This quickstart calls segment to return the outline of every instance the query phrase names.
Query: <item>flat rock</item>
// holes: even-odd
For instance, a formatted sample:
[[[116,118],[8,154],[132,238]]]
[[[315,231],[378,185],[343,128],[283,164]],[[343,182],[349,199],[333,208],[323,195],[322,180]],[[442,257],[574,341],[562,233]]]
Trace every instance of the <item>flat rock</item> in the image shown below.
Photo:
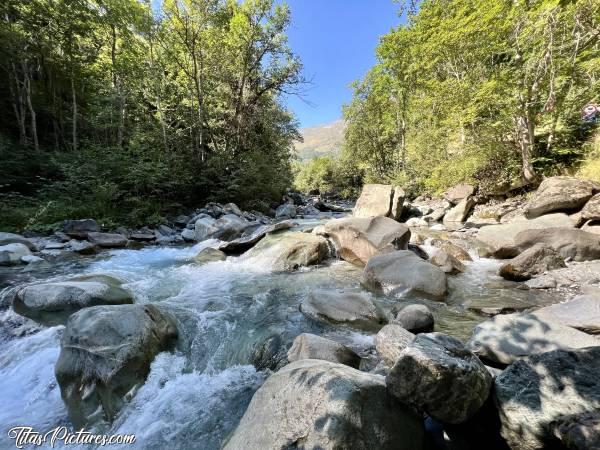
[[[450,203],[455,204],[459,203],[462,200],[471,196],[475,195],[475,187],[471,185],[467,184],[458,184],[447,190],[444,194],[444,198],[448,200]]]
[[[99,224],[93,219],[82,219],[78,220],[67,220],[63,222],[63,232],[69,236],[81,239],[86,239],[88,232],[99,232],[100,228]]]
[[[0,232],[0,246],[3,246],[16,243],[24,245],[31,251],[37,251],[36,246],[28,239],[20,235],[12,233],[4,232]]]
[[[534,194],[528,202],[526,206],[526,217],[533,218],[556,211],[569,211],[578,210],[583,207],[586,203],[596,192],[600,191],[600,186],[592,181],[568,177],[557,176],[544,179]]]
[[[387,217],[390,213],[393,200],[394,191],[394,187],[390,185],[376,184],[365,184],[357,201],[353,213],[354,217],[360,218],[377,217]]]
[[[226,259],[227,255],[220,250],[208,247],[203,249],[194,257],[194,261],[199,264],[204,264],[212,262],[223,261]]]
[[[542,230],[526,230],[519,233],[515,236],[514,243],[515,252],[523,252],[537,244],[544,244],[553,249],[564,258],[568,258],[575,261],[587,261],[600,259],[600,235],[593,234],[579,229],[567,228],[550,228]]]
[[[112,233],[89,232],[87,234],[87,238],[91,243],[103,248],[117,248],[126,247],[128,240],[124,235]]]
[[[542,320],[567,326],[577,329],[590,334],[600,334],[600,289],[594,293],[584,294],[576,297],[563,303],[552,305],[536,310],[532,314]]]
[[[7,266],[18,265],[23,263],[22,258],[31,254],[29,248],[25,245],[21,243],[13,243],[0,246],[0,266]]]
[[[524,281],[528,280],[534,276],[552,270],[566,267],[564,259],[557,251],[544,243],[538,243],[527,249],[521,254],[502,265],[499,270],[499,275],[506,279],[514,281]]]
[[[287,353],[288,362],[292,362],[305,359],[313,359],[324,360],[349,366],[358,369],[360,364],[360,357],[353,351],[347,347],[334,341],[312,334],[306,333],[302,333],[295,338],[292,345]]]

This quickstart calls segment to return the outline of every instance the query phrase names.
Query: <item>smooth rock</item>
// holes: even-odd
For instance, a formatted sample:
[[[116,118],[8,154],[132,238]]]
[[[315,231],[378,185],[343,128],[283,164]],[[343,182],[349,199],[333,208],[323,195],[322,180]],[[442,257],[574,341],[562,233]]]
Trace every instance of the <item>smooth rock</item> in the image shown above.
[[[126,237],[120,234],[106,233],[92,232],[87,233],[87,238],[91,243],[103,248],[118,248],[127,246],[128,241]]]
[[[600,345],[600,339],[570,327],[543,320],[533,314],[523,313],[516,313],[505,315],[498,315],[476,326],[468,346],[474,353],[488,361],[497,364],[510,364],[521,358],[558,349],[576,349],[591,346]]]
[[[332,241],[340,257],[353,264],[363,266],[375,255],[401,249],[406,249],[410,238],[410,231],[407,226],[385,217],[376,217],[372,218],[349,218],[335,219],[326,223],[323,231]]]
[[[296,217],[297,213],[296,206],[292,204],[288,203],[284,203],[277,208],[275,214],[275,218],[277,219],[281,219],[283,218],[288,219],[292,219]]]
[[[483,405],[489,395],[493,379],[484,364],[457,339],[440,333],[418,334],[401,353],[396,363],[385,379],[390,393],[405,404],[411,405],[443,423],[456,424],[463,423],[473,416]]]
[[[196,240],[196,233],[194,229],[193,229],[185,228],[187,229],[182,230],[181,235],[182,239],[186,242],[195,242]]]
[[[393,323],[392,324],[388,324],[381,328],[375,337],[375,343],[377,352],[385,364],[390,368],[396,363],[402,350],[415,339],[415,335],[397,324]]]
[[[255,394],[237,428],[223,447],[224,450],[311,449],[331,450],[338,449],[351,449],[412,450],[421,449],[424,445],[422,420],[415,413],[388,396],[383,377],[359,371],[347,366],[326,361],[309,359],[294,362],[270,376]]]
[[[362,272],[361,283],[370,290],[387,293],[399,293],[405,291],[415,291],[427,294],[437,298],[443,298],[447,291],[446,274],[439,268],[422,259],[409,250],[400,250],[393,252],[375,256],[370,259]]]
[[[464,249],[458,245],[448,240],[442,239],[430,239],[426,241],[426,245],[427,244],[440,249],[462,262],[468,261],[472,261],[470,254]]]
[[[251,248],[268,234],[288,229],[294,226],[294,221],[284,221],[273,224],[259,226],[255,229],[249,228],[245,230],[241,237],[238,238],[220,245],[218,249],[228,254],[239,254]]]
[[[77,253],[85,255],[95,254],[97,251],[96,245],[90,242],[86,241],[71,240],[68,245],[71,250]]]
[[[581,229],[586,232],[591,233],[598,235],[600,235],[600,222],[598,221],[588,221],[583,225]]]
[[[228,241],[239,238],[248,227],[253,224],[244,218],[233,214],[225,214],[218,219],[214,225],[218,229],[207,237]]]
[[[172,348],[177,335],[177,329],[174,317],[153,305],[120,305],[116,306],[97,306],[83,309],[70,317],[61,340],[61,351],[55,367],[55,373],[70,419],[77,428],[86,427],[101,423],[111,422],[130,396],[144,383],[152,361],[158,353]]]
[[[212,262],[223,261],[226,259],[227,255],[220,250],[208,247],[203,249],[194,257],[194,261],[199,264],[204,264]]]
[[[194,224],[194,237],[196,241],[200,242],[209,238],[218,231],[217,220],[207,215],[202,215],[202,217],[197,218]]]
[[[542,320],[574,328],[590,334],[600,334],[600,289],[594,293],[583,294],[565,302],[546,306],[531,313]]]
[[[354,217],[358,218],[381,217],[387,217],[390,213],[393,201],[394,187],[390,185],[376,184],[365,184],[357,201],[353,213]]]
[[[26,245],[19,243],[13,243],[0,246],[0,266],[9,266],[22,264],[22,258],[31,254],[29,249]]]
[[[429,226],[429,222],[423,218],[421,217],[412,217],[405,222],[405,225],[409,227],[422,228],[427,227]]]
[[[570,211],[577,210],[583,207],[586,203],[596,192],[600,191],[600,186],[592,181],[568,177],[557,176],[544,179],[534,194],[528,202],[526,208],[526,217],[533,218],[556,211]]]
[[[600,346],[577,350],[556,350],[533,356],[517,361],[506,369],[496,378],[494,393],[502,425],[501,432],[512,450],[538,450],[544,448],[558,448],[554,431],[555,422],[567,417],[571,417],[586,413],[597,413],[600,409]],[[594,447],[582,447],[588,450]]]
[[[461,273],[465,271],[465,266],[457,259],[453,256],[440,249],[435,249],[432,253],[429,260],[433,265],[437,266],[442,269],[445,273],[450,274],[456,274]]]
[[[393,322],[401,326],[408,331],[416,334],[432,332],[434,329],[434,317],[430,310],[427,306],[419,304],[412,304],[404,307],[397,313]]]
[[[545,244],[553,249],[564,258],[568,258],[574,261],[587,261],[600,259],[600,235],[593,234],[579,229],[566,228],[550,228],[542,230],[527,230],[516,235],[514,242],[515,252],[523,252],[537,244]]]
[[[499,275],[506,279],[516,281],[526,281],[536,275],[545,273],[550,270],[566,267],[566,265],[563,257],[557,253],[554,249],[543,243],[539,243],[529,248],[519,255],[502,265],[499,270]]]
[[[454,223],[459,223],[464,222],[472,210],[476,203],[473,197],[467,197],[462,199],[458,204],[445,213],[443,220],[443,224]]]
[[[394,189],[392,202],[389,217],[395,220],[400,220],[403,212],[403,208],[406,194],[404,190],[400,187],[395,187]]]
[[[96,221],[92,219],[82,219],[80,220],[67,220],[63,222],[63,232],[69,236],[81,239],[85,239],[89,232],[100,232],[100,227]]]
[[[467,184],[458,184],[447,190],[444,194],[444,198],[448,200],[451,204],[457,204],[466,198],[473,196],[475,193],[475,187],[471,185]]]
[[[361,358],[353,351],[347,347],[334,341],[312,334],[306,333],[302,333],[295,338],[292,345],[287,353],[287,357],[289,362],[307,359],[325,360],[330,362],[343,364],[358,369],[359,367]]]
[[[12,233],[4,232],[0,232],[0,246],[3,246],[16,243],[25,245],[31,251],[36,251],[37,249],[35,245],[28,239],[20,235]]]

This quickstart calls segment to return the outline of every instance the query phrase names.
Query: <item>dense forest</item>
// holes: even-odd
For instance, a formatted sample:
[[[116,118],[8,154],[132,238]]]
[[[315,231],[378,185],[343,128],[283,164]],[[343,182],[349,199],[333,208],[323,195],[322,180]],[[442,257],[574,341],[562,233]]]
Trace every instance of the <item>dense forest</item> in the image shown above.
[[[328,157],[319,158],[297,169],[296,185],[303,189],[339,187],[351,195],[364,181],[397,183],[415,193],[435,193],[462,181],[477,183],[493,194],[528,185],[534,187],[541,176],[569,172],[600,179],[600,142],[595,132],[600,100],[600,2],[596,0],[544,0],[524,1],[454,0],[426,0],[404,6],[409,21],[383,37],[377,49],[377,63],[364,78],[353,85],[353,100],[344,110],[346,125],[344,150],[341,160]],[[581,117],[586,104],[591,114]]]
[[[247,208],[266,208],[269,201],[280,200],[282,191],[290,184],[290,151],[298,133],[294,117],[282,106],[281,95],[294,93],[302,83],[300,62],[288,46],[285,32],[290,22],[289,8],[272,0],[164,0],[158,10],[150,1],[126,0],[6,0],[0,7],[0,203],[0,228],[38,228],[66,218],[94,217],[108,223],[150,223],[161,220],[161,214],[208,200],[235,201]]]

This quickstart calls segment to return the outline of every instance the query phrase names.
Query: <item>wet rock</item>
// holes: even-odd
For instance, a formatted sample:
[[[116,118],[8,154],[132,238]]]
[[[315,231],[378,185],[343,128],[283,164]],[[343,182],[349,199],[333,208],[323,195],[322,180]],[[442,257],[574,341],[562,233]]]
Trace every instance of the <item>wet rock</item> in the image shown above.
[[[353,213],[354,217],[358,218],[381,217],[387,217],[390,213],[393,201],[394,187],[390,185],[376,184],[365,184],[357,201]]]
[[[284,345],[280,336],[278,335],[271,335],[263,341],[254,346],[251,356],[251,363],[255,366],[256,370],[266,370],[277,371],[288,363]]]
[[[557,283],[556,279],[550,276],[542,275],[543,276],[533,278],[527,281],[525,284],[529,289],[552,289],[557,287]]]
[[[154,235],[155,234],[138,232],[139,233],[131,233],[129,237],[130,237],[131,240],[142,242],[150,242],[156,240],[156,236]],[[190,231],[192,230],[187,230]]]
[[[85,239],[88,233],[93,232],[100,232],[100,227],[96,221],[92,219],[82,219],[80,220],[67,220],[63,222],[63,232],[69,236],[80,239]]]
[[[306,267],[311,265],[318,264],[326,259],[329,254],[329,249],[326,240],[322,237],[311,234],[299,232],[289,232],[268,235],[264,238],[254,247],[243,255],[244,260],[256,258],[257,264],[271,269],[276,272],[288,272],[296,270],[301,267]]]
[[[596,192],[600,191],[600,186],[593,182],[588,180],[582,180],[570,177],[549,177],[543,181],[527,204],[526,209],[526,216],[529,218],[535,218],[548,213],[556,211],[570,211],[577,210],[583,207],[586,203]]]
[[[288,203],[286,203],[281,205],[276,209],[275,216],[276,219],[292,219],[296,217],[297,213],[296,206],[293,206],[295,205]]]
[[[35,245],[28,239],[20,235],[12,233],[4,232],[0,232],[0,247],[10,244],[20,244],[24,245],[31,251],[36,251],[37,249]]]
[[[87,238],[91,243],[103,248],[117,248],[126,247],[128,241],[126,237],[120,234],[108,233],[92,232],[87,233]]]
[[[383,377],[362,372],[347,366],[326,361],[309,359],[293,362],[268,378],[255,394],[237,428],[224,446],[224,450],[254,450],[296,448],[332,450],[337,449],[378,449],[413,450],[423,448],[423,427],[420,417],[388,396]]]
[[[22,258],[31,254],[29,249],[26,245],[19,243],[13,243],[0,246],[0,266],[9,266],[22,264]]]
[[[90,242],[86,241],[71,240],[69,243],[69,248],[73,251],[80,254],[85,255],[89,255],[94,254],[98,251],[96,245]]]
[[[434,317],[430,310],[427,306],[419,304],[412,304],[404,307],[397,313],[393,322],[401,326],[408,331],[416,334],[432,332],[434,329]]]
[[[377,334],[375,337],[375,343],[377,352],[385,364],[388,368],[392,368],[398,359],[401,352],[405,348],[415,339],[415,335],[397,324],[393,323],[384,326]]]
[[[544,448],[556,448],[556,438],[554,433],[555,421],[561,421],[565,418],[587,413],[597,413],[600,408],[600,384],[598,376],[600,372],[600,346],[586,349],[574,350],[557,350],[533,356],[517,361],[502,372],[495,380],[495,398],[502,424],[502,434],[512,449],[519,450],[536,450]]]
[[[131,293],[121,287],[121,283],[111,278],[97,278],[80,278],[62,282],[43,283],[31,285],[18,289],[15,293],[12,305],[15,312],[47,326],[53,326],[66,323],[69,316],[82,308],[86,308],[98,305],[117,305],[134,303]]]
[[[443,224],[454,223],[459,223],[464,222],[472,210],[476,203],[473,197],[466,197],[460,201],[457,205],[450,210],[445,213],[443,220]]]
[[[515,237],[514,245],[517,252],[523,252],[537,244],[544,244],[553,249],[564,258],[568,258],[575,261],[587,261],[600,259],[600,235],[593,234],[579,229],[565,228],[550,228],[542,230],[527,230],[520,233]]]
[[[152,361],[158,353],[170,349],[177,337],[177,330],[174,318],[154,305],[120,305],[116,306],[97,306],[84,309],[70,316],[62,338],[60,355],[55,367],[55,373],[70,419],[76,427],[87,427],[104,422],[111,422],[127,400],[144,383]]]
[[[446,274],[456,274],[461,273],[465,271],[465,266],[457,259],[453,256],[440,249],[435,249],[432,253],[429,261],[443,270]]]
[[[347,347],[339,343],[313,334],[306,333],[302,333],[295,338],[292,345],[287,353],[287,359],[291,362],[307,359],[311,359],[324,360],[349,366],[358,369],[360,364],[361,358],[353,351]]]
[[[412,252],[407,250],[400,250],[394,252],[375,256],[370,259],[363,271],[361,282],[365,287],[376,292],[395,293],[403,291],[415,291],[427,294],[437,298],[443,298],[447,292],[446,274],[438,267],[423,260]]]
[[[476,326],[468,346],[474,353],[493,364],[505,365],[527,356],[538,354],[558,349],[574,349],[597,345],[600,345],[600,339],[582,332],[570,327],[543,320],[535,315],[524,313],[516,313],[505,315],[498,315]]]
[[[243,218],[233,214],[225,214],[218,219],[215,224],[217,230],[208,237],[227,241],[236,239],[241,236],[246,229],[253,224]]]
[[[600,449],[600,412],[596,411],[570,415],[562,416],[552,422],[550,426],[553,435],[569,450],[595,450]]]
[[[412,406],[443,423],[456,424],[464,422],[473,416],[483,405],[489,396],[492,378],[483,363],[458,340],[440,333],[419,334],[401,353],[398,360],[386,378],[387,385],[390,393],[404,403]]]
[[[449,189],[444,195],[444,198],[453,204],[457,204],[463,200],[474,195],[476,190],[474,186],[467,184],[459,184]]]
[[[217,220],[207,215],[202,215],[197,218],[194,224],[194,236],[196,241],[200,242],[204,240],[208,239],[214,235],[218,231]],[[190,236],[188,233],[188,239]]]
[[[181,235],[182,239],[186,242],[195,242],[196,240],[196,233],[194,229],[185,228],[181,233]]]
[[[223,213],[226,214],[232,214],[240,217],[244,217],[244,214],[242,210],[234,203],[228,203],[223,206]]]
[[[375,217],[373,218],[351,218],[335,219],[326,223],[323,231],[332,241],[340,257],[353,264],[361,266],[365,265],[371,257],[377,254],[389,252],[400,249],[406,249],[410,238],[410,231],[407,226],[385,217]]]
[[[442,239],[430,239],[426,241],[426,245],[427,244],[440,249],[462,262],[467,261],[472,261],[470,254],[465,249],[454,243],[448,240]]]
[[[300,309],[303,313],[314,320],[335,323],[346,323],[355,327],[370,330],[379,330],[387,321],[386,316],[368,295],[360,293],[344,293],[332,291],[317,290],[310,293],[307,299],[302,302]]]
[[[227,254],[239,254],[251,248],[268,234],[288,229],[294,225],[294,221],[283,221],[273,224],[265,225],[261,225],[256,228],[249,228],[245,230],[241,237],[225,243],[219,246],[219,249]]]
[[[522,232],[528,230],[540,230],[559,227],[564,228],[571,228],[575,227],[567,214],[558,213],[543,216],[530,220],[519,220],[509,223],[487,226],[480,229],[477,235],[477,240],[483,243],[488,248],[483,256],[489,255],[499,258],[511,258],[516,256],[520,253],[515,246],[515,238]]]
[[[516,281],[527,281],[535,275],[544,273],[550,270],[566,267],[563,257],[550,247],[544,243],[540,243],[533,246],[526,250],[518,256],[512,259],[501,266],[499,270],[499,275],[506,279]]]
[[[227,255],[220,250],[208,247],[203,249],[194,257],[194,261],[199,264],[204,264],[212,262],[223,261],[226,259]]]
[[[532,314],[542,320],[567,326],[577,329],[590,334],[600,334],[600,289],[596,289],[567,301],[563,303],[552,305],[536,310]]]

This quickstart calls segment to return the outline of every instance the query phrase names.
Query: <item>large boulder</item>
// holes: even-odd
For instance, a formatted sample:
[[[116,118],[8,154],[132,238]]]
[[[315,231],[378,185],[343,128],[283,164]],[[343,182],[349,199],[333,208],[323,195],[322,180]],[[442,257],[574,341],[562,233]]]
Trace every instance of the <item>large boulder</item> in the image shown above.
[[[564,228],[574,228],[574,224],[566,214],[560,213],[547,215],[531,220],[524,219],[502,224],[486,226],[480,229],[477,235],[477,239],[484,244],[486,248],[485,254],[499,258],[511,258],[518,255],[518,251],[515,250],[515,239],[519,233],[528,230],[540,230],[559,227]]]
[[[600,411],[562,416],[552,422],[551,427],[554,436],[569,450],[595,450],[600,449]]]
[[[435,238],[426,240],[426,244],[427,244],[433,247],[438,248],[462,262],[469,261],[473,261],[468,251],[456,244],[448,240]]]
[[[328,257],[329,253],[327,242],[323,237],[301,232],[289,232],[285,233],[269,234],[254,247],[243,255],[244,260],[255,259],[258,265],[269,268],[276,272],[288,272],[296,270],[301,267],[304,267],[320,263]]]
[[[552,270],[566,267],[564,258],[552,248],[542,242],[531,247],[516,257],[505,263],[499,268],[499,275],[506,279],[516,281],[524,281],[528,280],[534,276]]]
[[[586,221],[600,221],[600,194],[596,194],[587,202],[581,211],[581,220],[585,222]]]
[[[22,258],[31,255],[29,248],[25,245],[21,243],[13,243],[0,246],[0,266],[7,266],[18,265],[23,263]]]
[[[402,352],[386,379],[389,391],[403,403],[411,405],[443,423],[456,424],[465,422],[481,408],[489,396],[492,378],[484,364],[457,339],[440,333],[419,334]]]
[[[339,343],[313,334],[306,333],[302,333],[295,338],[292,345],[286,354],[289,362],[307,359],[313,359],[324,360],[349,366],[358,369],[359,367],[361,358],[353,351],[347,347]]]
[[[458,184],[447,190],[444,194],[444,198],[453,204],[457,204],[463,200],[474,195],[476,190],[474,186],[467,184]]]
[[[315,290],[309,294],[308,298],[300,304],[300,310],[306,315],[314,320],[335,323],[346,323],[356,327],[371,330],[377,330],[387,322],[386,316],[368,295],[360,293],[340,292],[320,290]]]
[[[558,349],[576,349],[591,346],[600,345],[600,339],[570,327],[556,323],[543,320],[535,315],[526,313],[515,313],[504,315],[498,315],[476,326],[468,345],[473,352],[490,363],[500,365],[508,365],[521,358]]]
[[[394,323],[398,324],[407,330],[415,334],[422,333],[428,333],[434,331],[434,316],[427,306],[420,304],[410,304],[399,310],[393,322]]]
[[[443,249],[435,249],[431,254],[429,260],[432,264],[442,269],[445,273],[452,274],[456,274],[461,273],[465,271],[465,267],[458,259],[442,250]]]
[[[209,238],[218,231],[217,220],[210,216],[206,215],[201,215],[203,216],[197,218],[194,224],[194,236],[196,241],[200,242]]]
[[[207,237],[228,241],[236,239],[241,236],[246,229],[253,224],[245,219],[234,214],[225,214],[218,219],[214,225],[218,229]]]
[[[586,261],[600,259],[600,235],[587,232],[579,229],[567,228],[550,228],[542,230],[529,230],[523,231],[516,236],[514,242],[515,252],[523,252],[528,249],[537,244],[545,244],[553,249],[564,258],[569,258],[575,261]]]
[[[467,197],[462,199],[458,204],[444,214],[443,223],[459,223],[464,222],[475,205],[476,203],[473,197]]]
[[[406,195],[405,191],[400,187],[395,187],[394,190],[392,202],[389,217],[395,220],[400,220],[403,212],[404,207],[404,203]]]
[[[363,267],[374,255],[401,249],[406,249],[410,238],[410,231],[407,226],[385,217],[376,217],[372,218],[345,218],[331,220],[325,224],[323,231],[332,241],[340,257],[353,264]]]
[[[502,372],[495,380],[495,398],[502,424],[501,433],[513,450],[536,450],[544,448],[565,448],[558,446],[553,428],[556,422],[572,416],[588,413],[597,413],[600,409],[600,346],[577,350],[557,350],[533,356],[517,361]],[[598,447],[580,447],[589,450]]]
[[[306,449],[355,449],[359,450],[376,449],[410,450],[421,449],[423,445],[423,427],[421,418],[408,408],[388,396],[383,377],[359,371],[344,365],[325,361],[308,359],[294,362],[270,376],[255,394],[237,428],[224,446],[224,450]]]
[[[294,225],[294,221],[283,221],[274,224],[266,225],[261,225],[255,228],[254,227],[246,229],[240,237],[229,242],[225,242],[219,246],[219,250],[220,250],[227,254],[239,254],[244,252],[251,248],[268,234],[283,230],[289,229]]]
[[[99,305],[117,305],[134,303],[131,293],[121,287],[121,283],[112,277],[104,278],[98,276],[93,278],[76,279],[68,281],[34,284],[16,290],[12,303],[14,311],[21,315],[48,326],[53,326],[66,323],[70,315],[81,309]]]
[[[131,394],[144,383],[152,361],[158,353],[170,349],[177,337],[175,318],[153,305],[119,305],[117,306],[98,306],[84,309],[72,315],[69,319],[61,341],[61,352],[55,367],[56,377],[71,420],[77,428],[90,426],[104,421],[109,422],[113,419]]]
[[[194,257],[194,261],[200,265],[209,263],[213,262],[224,261],[227,256],[225,253],[218,249],[208,247],[203,249]]]
[[[376,292],[395,293],[410,291],[414,291],[426,294],[436,298],[442,298],[446,295],[447,287],[446,274],[438,267],[431,264],[408,250],[400,250],[394,252],[375,256],[371,258],[363,271],[361,282],[365,287]]]
[[[295,205],[288,203],[284,203],[277,208],[275,212],[275,219],[291,219],[295,218],[297,214],[297,210]]]
[[[360,196],[356,203],[353,213],[354,217],[360,218],[377,217],[386,217],[390,214],[394,193],[394,187],[390,185],[376,184],[365,184],[363,188]]]
[[[397,324],[393,323],[384,326],[377,334],[375,337],[375,343],[377,352],[387,367],[393,367],[399,357],[401,352],[415,339],[415,335]]]
[[[86,234],[88,241],[97,246],[104,248],[119,248],[127,246],[128,241],[127,237],[121,234],[112,233],[90,232]]]
[[[80,239],[86,239],[88,232],[99,232],[100,228],[99,224],[93,219],[82,219],[78,220],[67,220],[63,222],[63,232],[69,236]]]
[[[533,218],[556,211],[575,211],[581,209],[586,203],[595,193],[600,191],[600,187],[598,184],[588,180],[581,180],[573,177],[559,177],[545,178],[526,205],[526,217]]]
[[[531,313],[542,320],[567,326],[577,329],[590,334],[600,334],[600,290],[594,290],[583,294],[563,303],[546,306]]]
[[[0,232],[0,246],[4,246],[10,244],[18,243],[27,246],[29,250],[33,251],[37,250],[35,245],[28,239],[20,235],[12,233],[4,232]]]

